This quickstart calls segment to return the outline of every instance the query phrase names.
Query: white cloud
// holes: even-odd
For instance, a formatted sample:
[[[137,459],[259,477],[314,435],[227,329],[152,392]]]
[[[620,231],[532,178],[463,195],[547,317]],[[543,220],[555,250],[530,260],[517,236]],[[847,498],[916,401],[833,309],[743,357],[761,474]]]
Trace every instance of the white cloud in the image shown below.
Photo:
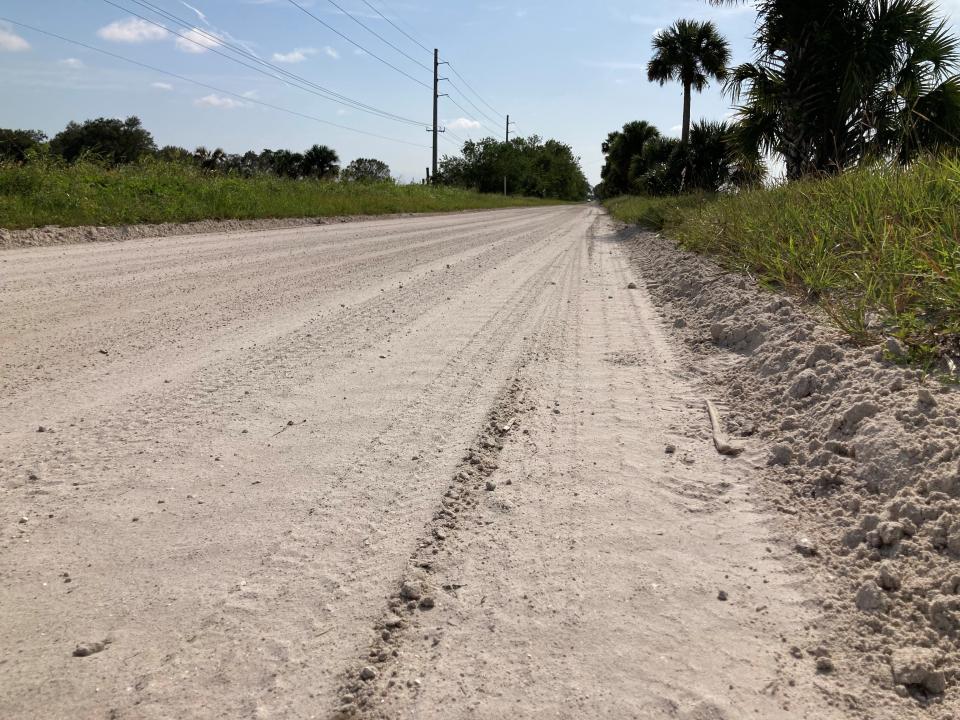
[[[219,47],[222,43],[220,36],[210,31],[205,31],[198,28],[194,28],[180,35],[176,40],[176,47],[182,51],[191,54],[198,54],[203,53],[212,48]]]
[[[283,63],[288,63],[292,64],[302,62],[306,60],[308,56],[315,55],[318,51],[313,48],[297,48],[288,53],[274,53],[272,57],[274,62]]]
[[[163,82],[155,82],[150,85],[154,88],[165,91],[169,91],[173,90],[173,85]]]
[[[329,57],[335,59],[339,59],[340,55],[337,50],[329,46],[324,46],[324,53]]]
[[[0,24],[0,51],[13,52],[20,52],[29,50],[31,46],[25,39],[16,34],[7,26]]]
[[[65,58],[67,59],[60,60],[58,64],[64,67],[71,69],[81,69],[85,67],[84,63],[80,60],[76,58]]]
[[[246,104],[240,101],[227,97],[220,96],[215,94],[211,94],[195,100],[194,104],[200,107],[208,107],[228,110],[247,106]]]
[[[477,121],[466,118],[459,118],[447,124],[447,127],[453,129],[473,130],[481,128],[481,123]]]
[[[166,29],[137,18],[129,18],[122,21],[115,21],[97,31],[98,36],[109,41],[134,44],[165,39],[168,34]]]
[[[181,4],[196,14],[198,18],[205,24],[209,26],[210,24],[205,14],[197,8],[181,0]]]

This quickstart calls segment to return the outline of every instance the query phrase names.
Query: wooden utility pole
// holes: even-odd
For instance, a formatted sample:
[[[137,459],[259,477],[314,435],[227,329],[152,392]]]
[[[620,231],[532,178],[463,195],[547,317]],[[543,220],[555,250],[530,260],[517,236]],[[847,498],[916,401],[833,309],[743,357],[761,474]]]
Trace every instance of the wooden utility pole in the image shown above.
[[[438,144],[439,138],[438,115],[439,93],[439,50],[435,48],[434,55],[433,116],[433,125],[432,130],[433,134],[432,155],[432,174],[435,179],[438,167]]]
[[[432,155],[432,181],[436,182],[438,167],[438,149],[439,133],[445,132],[439,128],[439,98],[446,95],[439,93],[439,85],[440,81],[448,79],[439,77],[439,66],[448,63],[439,61],[439,49],[434,49],[434,74],[433,97],[433,123],[432,132],[433,136]]]

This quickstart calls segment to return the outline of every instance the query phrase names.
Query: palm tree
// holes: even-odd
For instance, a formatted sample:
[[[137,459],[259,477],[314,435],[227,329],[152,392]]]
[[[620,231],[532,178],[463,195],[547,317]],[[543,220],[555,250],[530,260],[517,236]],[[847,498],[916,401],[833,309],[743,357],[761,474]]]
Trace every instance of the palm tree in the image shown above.
[[[326,178],[336,178],[340,171],[338,154],[333,149],[323,145],[314,145],[304,153],[301,167],[303,175],[307,177]]]
[[[647,168],[643,158],[645,146],[652,140],[659,138],[660,134],[656,127],[644,121],[634,121],[624,125],[622,130],[610,133],[602,146],[603,153],[607,158],[601,173],[605,196],[612,197],[630,192],[633,179],[646,172]]]
[[[661,86],[672,80],[683,83],[684,95],[682,143],[686,147],[690,137],[692,89],[702,93],[711,79],[724,80],[727,76],[727,67],[731,56],[729,44],[719,31],[713,22],[701,22],[693,20],[678,20],[673,26],[657,33],[653,40],[654,56],[648,64],[648,77],[651,82],[658,82]]]
[[[742,99],[735,133],[739,145],[747,150],[778,153],[784,158],[790,180],[809,174],[836,173],[866,160],[878,158],[908,162],[921,152],[960,144],[960,79],[956,74],[960,53],[960,43],[937,15],[936,7],[927,0],[807,0],[800,4],[789,0],[758,0],[759,26],[754,40],[758,51],[755,60],[734,69],[728,86],[737,101]],[[714,0],[716,4],[732,4],[737,0]]]

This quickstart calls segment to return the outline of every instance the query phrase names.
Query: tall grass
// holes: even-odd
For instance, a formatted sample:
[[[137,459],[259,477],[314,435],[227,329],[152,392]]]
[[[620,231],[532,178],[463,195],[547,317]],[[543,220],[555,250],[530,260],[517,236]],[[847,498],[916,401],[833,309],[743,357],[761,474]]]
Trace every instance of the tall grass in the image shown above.
[[[413,185],[335,183],[310,180],[291,180],[266,175],[247,178],[210,173],[188,164],[153,161],[111,169],[88,161],[69,165],[47,159],[24,165],[0,164],[0,228],[18,229],[49,225],[74,226],[196,221],[207,219],[239,219],[368,215],[413,212],[433,212],[550,204],[543,200],[486,195],[453,188]]]
[[[938,348],[960,353],[960,160],[946,157],[921,161],[908,168],[880,167],[853,171],[837,177],[791,183],[779,187],[716,197],[711,201],[644,211],[665,218],[660,227],[687,249],[717,255],[726,266],[755,274],[761,281],[797,292],[820,303],[839,325],[859,340],[870,341],[890,333],[904,340],[918,359],[935,355]],[[616,200],[607,205],[620,218],[631,218],[635,212],[628,201]]]

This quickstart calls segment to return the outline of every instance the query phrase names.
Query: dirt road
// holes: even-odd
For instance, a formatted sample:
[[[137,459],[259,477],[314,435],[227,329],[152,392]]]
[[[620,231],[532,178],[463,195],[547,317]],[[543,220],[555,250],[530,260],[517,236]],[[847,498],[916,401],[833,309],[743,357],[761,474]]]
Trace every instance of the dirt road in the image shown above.
[[[358,223],[247,234],[213,235],[10,251],[0,254],[0,499],[0,715],[6,718],[466,718],[843,718],[827,701],[816,674],[788,654],[791,644],[816,640],[816,621],[787,549],[771,541],[771,518],[751,500],[750,466],[714,453],[702,405],[704,391],[676,355],[645,290],[629,290],[632,271],[604,215],[582,206]],[[81,643],[96,653],[72,656]]]

